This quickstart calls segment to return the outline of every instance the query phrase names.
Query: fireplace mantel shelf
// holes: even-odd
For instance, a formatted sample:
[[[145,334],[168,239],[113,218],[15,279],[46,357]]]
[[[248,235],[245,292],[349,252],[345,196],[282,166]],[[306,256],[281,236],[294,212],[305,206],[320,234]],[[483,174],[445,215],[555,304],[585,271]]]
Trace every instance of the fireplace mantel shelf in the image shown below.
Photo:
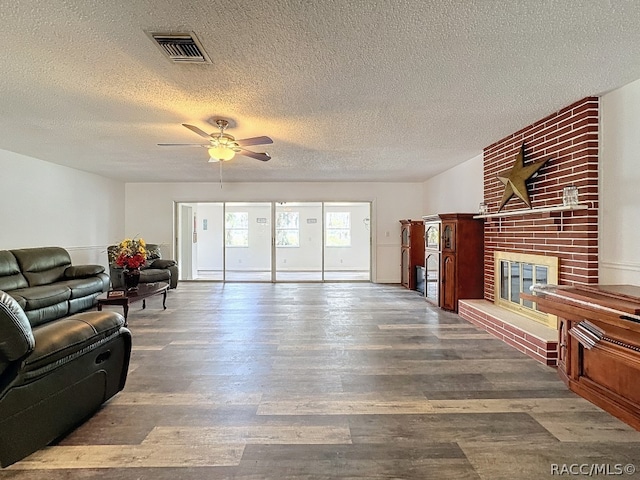
[[[569,211],[584,210],[589,208],[589,204],[579,204],[575,205],[561,205],[549,207],[545,207],[510,211],[481,215],[477,215],[472,218],[476,219],[499,218],[520,215],[526,215],[550,212],[560,212]]]

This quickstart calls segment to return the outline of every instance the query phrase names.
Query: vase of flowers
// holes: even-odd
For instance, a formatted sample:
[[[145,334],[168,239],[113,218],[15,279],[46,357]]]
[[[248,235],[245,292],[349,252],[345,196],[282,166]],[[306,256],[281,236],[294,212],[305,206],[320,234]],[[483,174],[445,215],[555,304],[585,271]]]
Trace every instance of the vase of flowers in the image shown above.
[[[128,238],[119,243],[117,253],[116,264],[124,269],[124,281],[127,291],[137,290],[140,277],[140,268],[146,261],[147,255],[146,244],[143,239],[130,239]]]
[[[133,270],[124,270],[123,272],[124,284],[127,291],[136,291],[138,288],[140,277],[140,269],[135,269]]]

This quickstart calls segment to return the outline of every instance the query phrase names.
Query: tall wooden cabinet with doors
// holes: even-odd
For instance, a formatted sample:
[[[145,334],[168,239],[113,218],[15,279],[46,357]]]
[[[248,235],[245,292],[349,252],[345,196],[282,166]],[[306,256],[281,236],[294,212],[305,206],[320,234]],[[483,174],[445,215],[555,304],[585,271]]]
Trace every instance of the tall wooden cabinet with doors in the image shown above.
[[[440,214],[423,217],[425,225],[425,262],[426,278],[425,295],[426,299],[446,310],[457,312],[459,299],[479,299],[484,297],[484,244],[484,226],[482,220],[473,219],[474,214],[450,213],[452,214]]]
[[[415,290],[417,285],[417,277],[416,266],[423,266],[424,258],[424,225],[422,221],[410,220],[400,220],[401,226],[401,282],[404,287]]]

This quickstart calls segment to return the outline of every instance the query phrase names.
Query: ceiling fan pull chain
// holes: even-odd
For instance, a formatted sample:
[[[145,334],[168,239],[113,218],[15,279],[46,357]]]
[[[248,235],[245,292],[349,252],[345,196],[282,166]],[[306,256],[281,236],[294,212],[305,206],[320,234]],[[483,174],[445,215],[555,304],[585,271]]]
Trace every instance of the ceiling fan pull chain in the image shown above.
[[[223,188],[222,177],[222,161],[221,161],[217,163],[219,163],[219,172],[220,186],[221,190]]]

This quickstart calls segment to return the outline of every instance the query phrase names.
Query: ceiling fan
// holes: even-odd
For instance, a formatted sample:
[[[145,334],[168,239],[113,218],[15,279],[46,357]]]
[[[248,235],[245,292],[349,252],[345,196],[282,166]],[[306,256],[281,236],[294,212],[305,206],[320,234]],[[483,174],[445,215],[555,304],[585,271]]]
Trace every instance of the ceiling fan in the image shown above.
[[[157,144],[160,146],[177,146],[202,147],[207,148],[210,158],[209,162],[213,162],[226,161],[230,160],[237,154],[253,158],[262,161],[267,161],[271,158],[269,154],[265,152],[254,152],[246,149],[245,147],[250,146],[268,144],[272,144],[273,140],[269,137],[265,136],[255,137],[237,140],[232,136],[224,132],[230,123],[224,119],[216,119],[215,122],[218,127],[219,131],[208,134],[199,128],[195,126],[187,124],[182,125],[197,134],[207,139],[210,142],[206,144],[183,144],[167,143]]]

